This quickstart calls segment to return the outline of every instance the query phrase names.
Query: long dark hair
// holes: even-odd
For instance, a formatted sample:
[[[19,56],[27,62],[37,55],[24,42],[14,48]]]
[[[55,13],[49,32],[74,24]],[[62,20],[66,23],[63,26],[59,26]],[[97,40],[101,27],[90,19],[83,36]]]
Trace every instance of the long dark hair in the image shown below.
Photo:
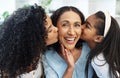
[[[81,24],[83,24],[85,20],[85,18],[82,12],[80,11],[76,8],[72,6],[64,6],[58,9],[53,13],[51,17],[53,25],[56,26],[57,26],[57,23],[59,19],[62,14],[68,11],[72,11],[78,14],[81,20]],[[58,53],[59,51],[60,53],[60,45],[58,41],[57,43],[56,43],[52,45]],[[79,40],[76,45],[76,48],[80,48],[80,46],[81,46],[83,41],[79,39]]]
[[[2,77],[5,77],[5,75],[11,78],[13,78],[21,74],[29,72],[32,70],[36,69],[38,62],[40,58],[40,54],[45,50],[46,43],[45,42],[45,38],[47,35],[47,33],[44,25],[46,17],[46,15],[43,8],[39,6],[35,5],[34,6],[30,6],[22,8],[19,8],[19,9],[15,11],[3,22],[2,27],[0,31],[1,32],[0,41],[0,68]]]
[[[87,62],[86,69],[86,76],[88,73],[88,67],[91,62],[92,59],[98,55],[98,54],[103,53],[104,59],[105,57],[106,63],[110,64],[109,65],[109,68],[110,72],[109,72],[111,76],[111,78],[118,78],[118,76],[116,72],[116,70],[119,74],[120,72],[120,44],[119,46],[120,40],[120,29],[119,25],[115,19],[111,16],[111,25],[109,30],[106,36],[101,43],[97,44],[95,48],[90,51]],[[102,35],[104,34],[105,22],[105,16],[103,12],[100,11],[96,13],[95,12],[96,20],[103,20],[98,22],[100,23],[97,23],[95,27],[97,30],[97,34]]]

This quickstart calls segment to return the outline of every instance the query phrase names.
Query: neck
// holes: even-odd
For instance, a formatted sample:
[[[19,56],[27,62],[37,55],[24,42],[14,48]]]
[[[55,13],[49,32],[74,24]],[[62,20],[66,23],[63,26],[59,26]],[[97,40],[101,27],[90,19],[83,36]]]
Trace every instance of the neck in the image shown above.
[[[87,42],[87,43],[90,48],[91,49],[95,48],[96,44],[97,43],[91,42]]]
[[[78,48],[73,48],[75,49],[71,50],[71,52],[74,58],[75,62],[77,61],[81,54],[82,48],[76,49]]]

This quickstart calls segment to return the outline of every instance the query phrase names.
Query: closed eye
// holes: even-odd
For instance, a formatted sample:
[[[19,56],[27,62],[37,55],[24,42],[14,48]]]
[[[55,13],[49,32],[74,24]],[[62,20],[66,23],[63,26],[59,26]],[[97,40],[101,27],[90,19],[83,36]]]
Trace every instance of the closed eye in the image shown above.
[[[52,32],[52,25],[50,25],[47,30],[48,34],[50,32]]]

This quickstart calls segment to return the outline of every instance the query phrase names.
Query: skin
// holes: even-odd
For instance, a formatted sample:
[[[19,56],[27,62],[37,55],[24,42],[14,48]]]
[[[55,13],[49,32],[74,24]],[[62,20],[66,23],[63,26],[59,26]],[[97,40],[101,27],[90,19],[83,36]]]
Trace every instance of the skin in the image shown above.
[[[66,48],[71,50],[74,49],[76,44],[80,37],[81,33],[81,18],[80,20],[79,15],[72,11],[68,11],[64,13],[60,16],[60,17],[58,21],[57,26],[59,30],[58,32],[59,34],[59,40]]]
[[[48,33],[48,35],[46,39],[46,44],[49,45],[50,45],[58,41],[58,28],[53,25],[51,20],[49,16],[47,16],[45,26]]]
[[[98,19],[94,16],[96,15],[92,15],[88,17],[85,23],[86,24],[84,24],[81,26],[82,30],[81,39],[85,40],[88,44],[91,49],[95,47],[97,43],[100,43],[102,41],[103,37],[104,36],[98,35],[97,36],[97,31],[95,27],[96,23],[100,20],[95,20]],[[89,34],[88,35],[88,33],[89,33]]]

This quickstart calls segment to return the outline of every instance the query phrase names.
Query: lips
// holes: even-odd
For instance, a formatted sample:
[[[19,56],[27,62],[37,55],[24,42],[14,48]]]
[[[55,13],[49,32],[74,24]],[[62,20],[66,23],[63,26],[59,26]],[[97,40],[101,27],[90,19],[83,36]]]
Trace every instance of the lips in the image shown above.
[[[72,37],[66,37],[65,39],[68,44],[73,44],[75,40],[75,37],[70,38]]]

